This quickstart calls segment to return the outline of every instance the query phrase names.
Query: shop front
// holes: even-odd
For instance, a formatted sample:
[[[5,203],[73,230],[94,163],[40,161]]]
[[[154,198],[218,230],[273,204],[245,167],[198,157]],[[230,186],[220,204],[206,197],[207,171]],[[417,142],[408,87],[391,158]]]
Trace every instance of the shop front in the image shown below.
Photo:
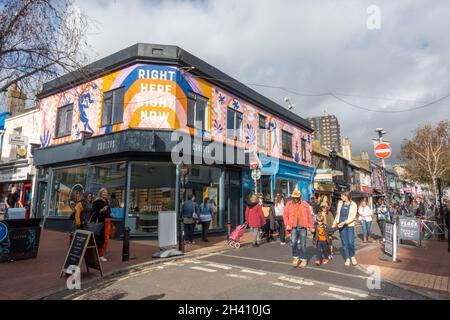
[[[34,207],[36,216],[45,218],[44,228],[67,232],[74,228],[69,218],[72,211],[71,205],[78,202],[85,192],[92,192],[95,198],[102,187],[109,191],[109,199],[113,215],[113,221],[121,234],[124,226],[129,227],[132,235],[138,237],[158,237],[158,214],[175,210],[176,188],[176,166],[172,161],[170,152],[173,148],[173,143],[168,132],[155,132],[134,130],[116,133],[36,151],[35,160],[39,169],[38,174]],[[192,164],[187,165],[188,173],[182,180],[180,191],[180,198],[182,202],[195,193],[198,205],[208,196],[214,208],[214,218],[210,231],[224,231],[228,218],[228,204],[232,207],[230,218],[235,225],[241,222],[241,170],[238,166],[197,164],[193,160]],[[208,158],[208,154],[203,154],[204,159]],[[158,141],[157,145],[150,141]]]

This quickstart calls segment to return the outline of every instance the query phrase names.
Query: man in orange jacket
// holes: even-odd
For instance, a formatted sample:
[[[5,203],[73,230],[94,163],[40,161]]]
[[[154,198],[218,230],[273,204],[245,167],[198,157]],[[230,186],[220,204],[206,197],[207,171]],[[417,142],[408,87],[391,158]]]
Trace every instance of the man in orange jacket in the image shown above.
[[[314,232],[314,225],[310,208],[310,206],[306,201],[302,201],[300,193],[296,188],[292,194],[292,200],[287,203],[284,213],[284,221],[287,230],[291,232],[292,250],[293,259],[292,263],[294,267],[306,268],[307,264],[307,249],[306,245],[307,237],[307,231],[309,228],[311,232]],[[299,242],[300,239],[300,246]]]

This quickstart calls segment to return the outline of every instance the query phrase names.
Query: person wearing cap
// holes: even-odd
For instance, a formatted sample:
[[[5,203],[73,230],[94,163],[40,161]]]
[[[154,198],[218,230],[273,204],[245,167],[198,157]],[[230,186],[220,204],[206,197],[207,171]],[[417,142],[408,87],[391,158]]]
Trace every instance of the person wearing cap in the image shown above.
[[[354,229],[357,212],[357,205],[352,199],[350,192],[346,192],[341,195],[341,199],[338,204],[336,215],[333,225],[333,229],[337,227],[339,231],[343,249],[345,262],[345,266],[350,266],[350,260],[353,265],[357,265],[357,261],[355,257],[355,247],[354,243],[355,237],[355,233]]]
[[[306,268],[307,264],[307,249],[306,245],[307,237],[307,232],[308,228],[314,234],[314,226],[310,206],[308,202],[301,200],[301,194],[297,188],[296,188],[292,194],[292,200],[287,203],[285,209],[285,220],[286,230],[291,231],[292,252],[293,258],[292,265],[296,267]]]
[[[258,238],[261,227],[265,224],[265,218],[263,212],[262,207],[259,203],[258,195],[253,194],[250,199],[247,205],[245,212],[245,223],[251,228],[254,233],[254,239],[252,245],[258,247]]]

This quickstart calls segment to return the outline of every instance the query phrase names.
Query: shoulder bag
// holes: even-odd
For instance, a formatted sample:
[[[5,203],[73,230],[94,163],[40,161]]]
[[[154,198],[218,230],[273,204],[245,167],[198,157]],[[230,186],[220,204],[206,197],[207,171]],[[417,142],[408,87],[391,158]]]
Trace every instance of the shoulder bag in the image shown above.
[[[103,222],[99,223],[98,220],[98,218],[96,222],[91,222],[93,214],[92,216],[91,214],[91,218],[90,218],[88,223],[84,226],[84,230],[94,233],[94,235],[99,236],[102,234],[103,226],[104,228],[104,224]]]

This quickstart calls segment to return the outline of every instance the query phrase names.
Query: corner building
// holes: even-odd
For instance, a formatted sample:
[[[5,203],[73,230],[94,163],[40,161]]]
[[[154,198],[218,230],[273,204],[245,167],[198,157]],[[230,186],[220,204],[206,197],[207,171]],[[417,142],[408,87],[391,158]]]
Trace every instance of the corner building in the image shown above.
[[[65,231],[73,228],[69,219],[71,201],[77,201],[85,190],[95,193],[104,186],[110,191],[115,223],[120,234],[124,226],[130,227],[133,236],[158,236],[158,212],[175,210],[177,171],[173,159],[173,150],[179,150],[178,155],[190,160],[188,173],[182,180],[180,195],[182,202],[190,194],[195,193],[198,203],[208,196],[215,205],[215,215],[210,232],[221,232],[225,230],[229,215],[233,227],[243,222],[245,198],[254,188],[249,168],[249,150],[258,152],[263,163],[262,176],[258,183],[258,192],[271,193],[279,192],[288,197],[297,185],[305,199],[309,199],[309,184],[311,172],[312,130],[307,121],[247,87],[179,47],[149,44],[137,44],[87,66],[84,70],[69,74],[45,84],[39,96],[42,121],[40,137],[41,147],[34,151],[34,162],[37,168],[37,176],[33,212],[36,216],[45,218],[44,228]],[[175,131],[182,137],[182,144],[172,135]]]

